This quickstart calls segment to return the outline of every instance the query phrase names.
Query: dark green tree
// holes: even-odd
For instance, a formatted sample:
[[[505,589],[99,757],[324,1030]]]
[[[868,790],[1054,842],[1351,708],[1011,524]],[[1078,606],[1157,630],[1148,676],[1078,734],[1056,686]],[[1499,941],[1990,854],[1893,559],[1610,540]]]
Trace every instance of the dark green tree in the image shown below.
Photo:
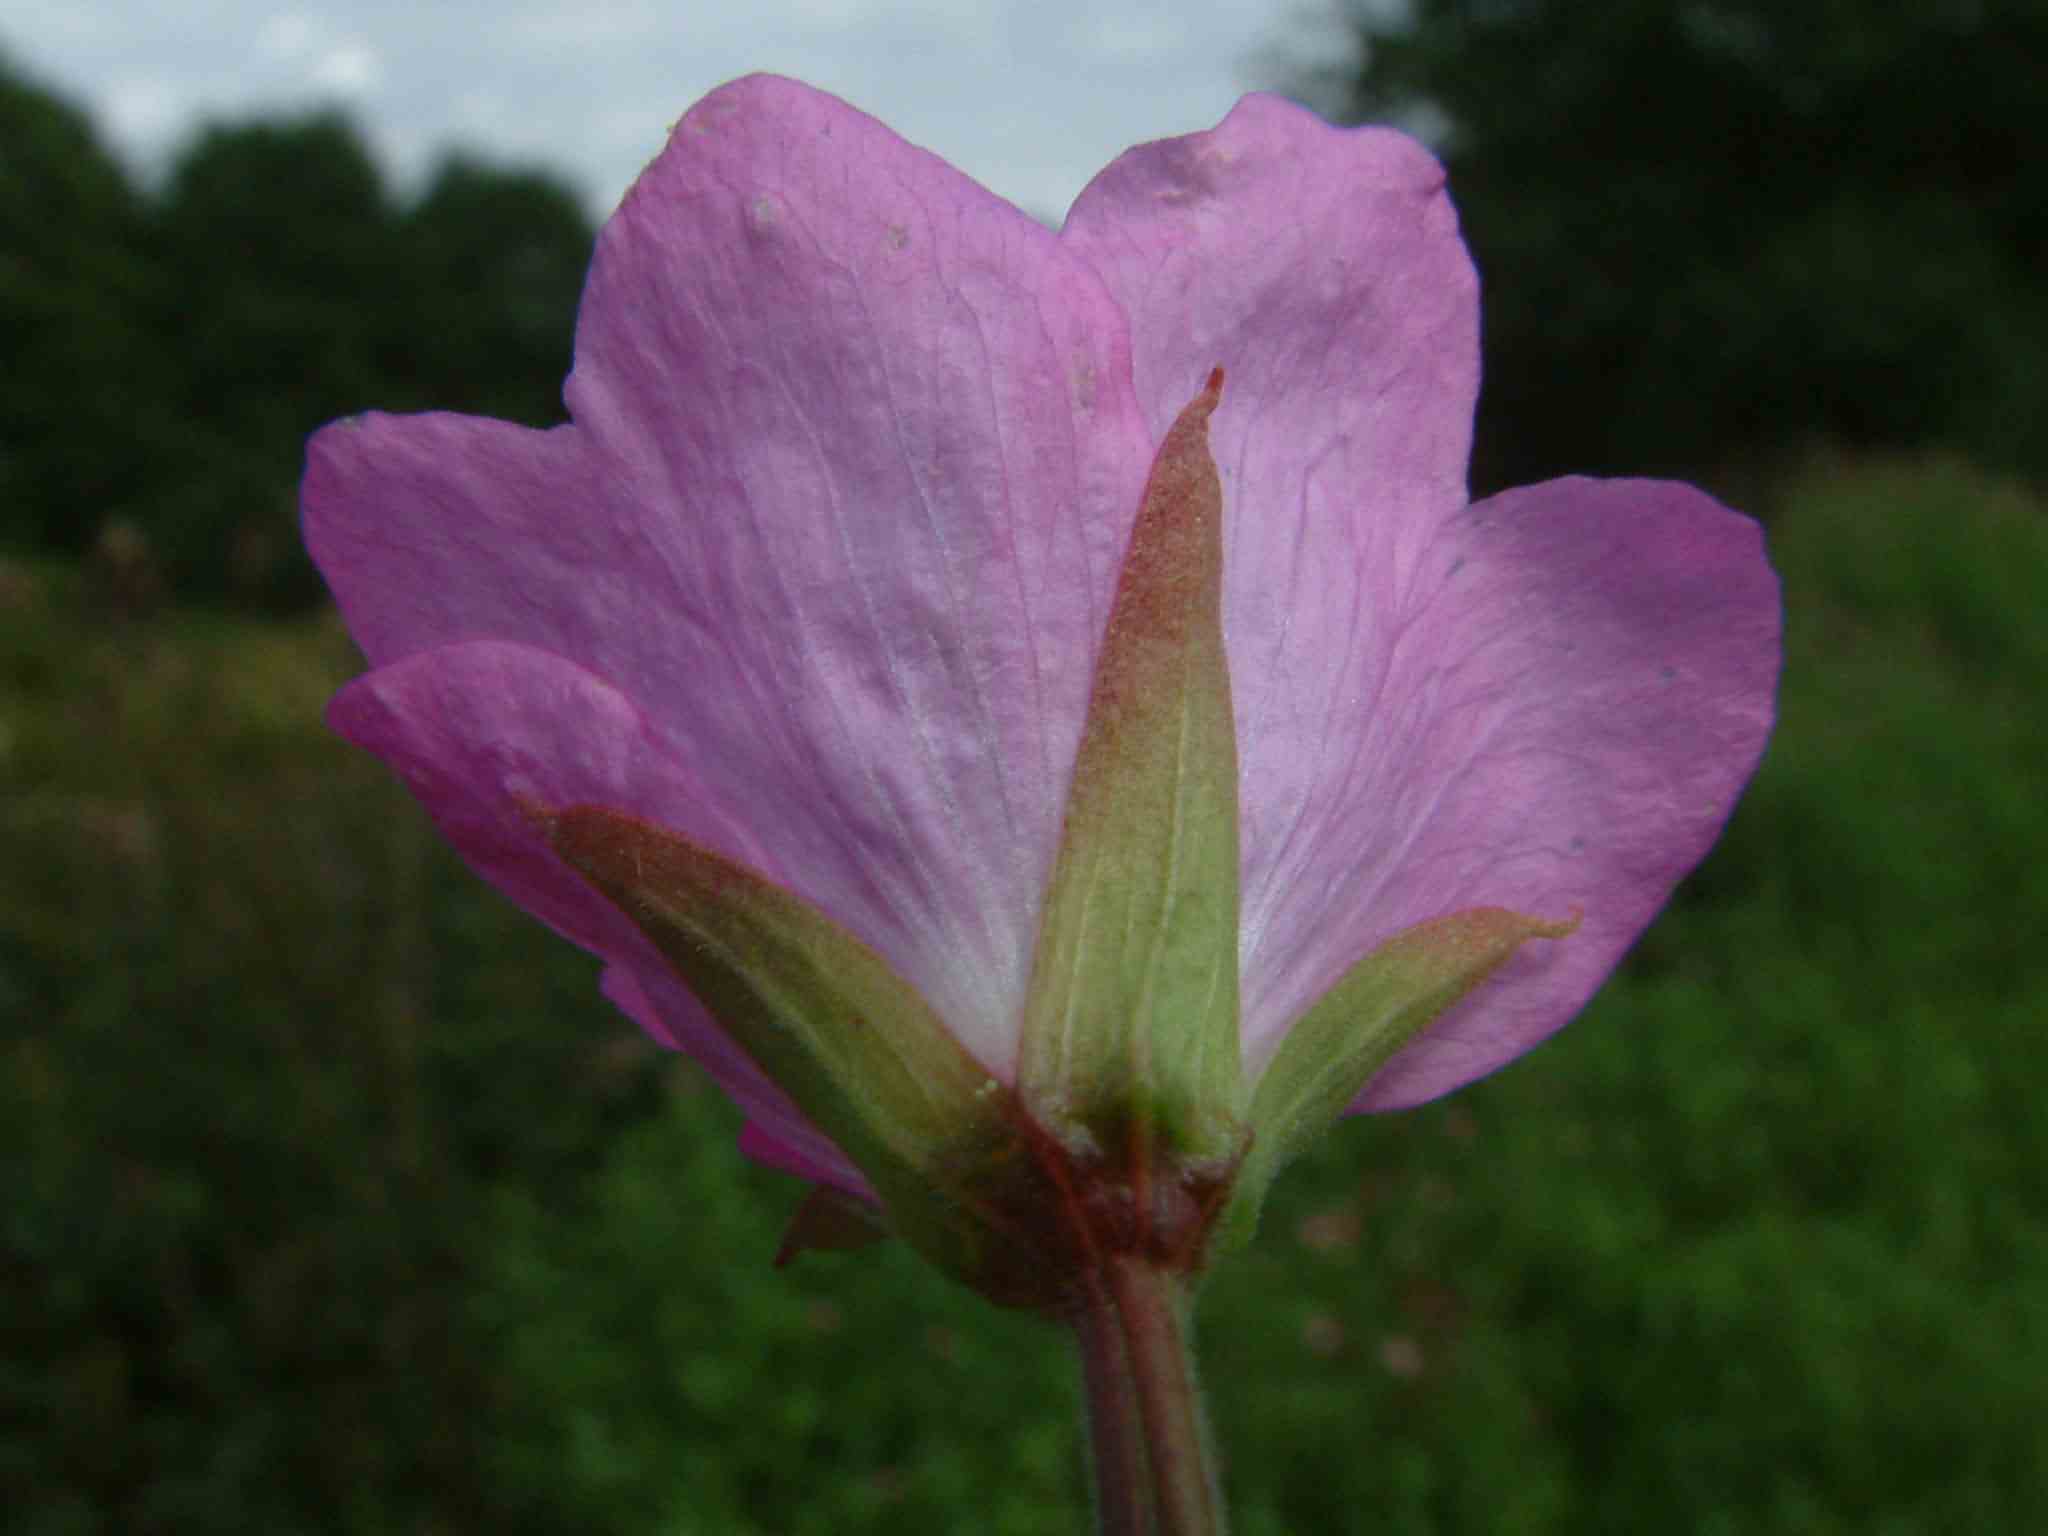
[[[362,409],[452,409],[547,425],[563,418],[560,393],[594,234],[574,192],[553,176],[451,156],[410,208],[398,207],[355,126],[335,113],[211,126],[184,147],[155,198],[137,192],[81,111],[22,76],[0,55],[0,411],[0,545],[75,555],[118,519],[141,530],[150,562],[182,594],[289,608],[317,600],[322,590],[297,541],[296,490],[306,435],[324,422]]]
[[[446,159],[401,225],[411,314],[408,348],[401,362],[422,403],[545,426],[563,419],[560,388],[570,364],[576,307],[594,243],[592,229],[573,189],[542,172],[501,169],[461,156]]]
[[[594,237],[573,193],[549,176],[451,158],[409,210],[396,206],[356,129],[345,118],[323,114],[284,122],[260,122],[210,128],[178,160],[161,203],[160,228],[174,303],[159,319],[179,367],[178,415],[186,451],[182,471],[152,505],[151,535],[180,589],[286,606],[313,600],[322,589],[298,546],[295,495],[305,436],[328,420],[362,410],[451,409],[545,424],[561,419],[560,386],[569,365],[576,303]]]
[[[78,551],[110,518],[133,512],[161,469],[167,426],[162,406],[167,361],[147,321],[160,299],[162,276],[149,245],[144,204],[81,112],[28,79],[0,56],[0,335],[4,335],[4,368],[0,368],[0,541],[26,548]]]
[[[396,218],[377,167],[352,125],[335,114],[210,128],[177,157],[159,209],[159,233],[169,275],[168,303],[156,322],[179,365],[175,405],[185,447],[180,472],[150,504],[147,531],[180,590],[288,603],[310,599],[319,589],[310,567],[297,552],[293,492],[306,435],[321,422],[384,400],[404,287]]]
[[[1475,476],[1482,488],[1575,468],[1703,472],[1824,438],[1854,444],[1946,443],[2034,473],[2048,472],[2048,368],[2048,158],[2040,82],[2048,77],[2048,7],[2039,0],[1837,0],[1792,6],[1767,0],[1615,0],[1595,11],[1556,0],[1412,0],[1405,8],[1357,4],[1364,63],[1349,79],[1303,83],[1347,118],[1425,126],[1446,157],[1462,219],[1485,283],[1486,365]]]

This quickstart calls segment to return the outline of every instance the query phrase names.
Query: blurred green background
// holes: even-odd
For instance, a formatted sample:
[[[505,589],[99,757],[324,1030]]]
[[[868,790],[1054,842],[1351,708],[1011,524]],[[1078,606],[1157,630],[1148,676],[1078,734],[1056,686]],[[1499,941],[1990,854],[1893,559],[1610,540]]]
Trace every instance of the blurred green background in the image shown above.
[[[401,204],[342,119],[223,124],[192,143],[160,187],[138,189],[70,106],[11,68],[0,81],[0,546],[0,1338],[0,1509],[20,1532],[1069,1532],[1085,1526],[1076,1384],[1061,1336],[956,1292],[893,1249],[768,1268],[796,1187],[736,1156],[736,1116],[690,1066],[649,1046],[596,998],[593,968],[468,877],[393,783],[318,725],[324,698],[359,665],[295,546],[292,494],[305,430],[367,404],[553,418],[589,236],[574,196],[547,175],[457,160]],[[1326,109],[1411,123],[1440,139],[1488,290],[1480,487],[1568,468],[1688,472],[1769,522],[1790,626],[1780,734],[1727,839],[1579,1023],[1513,1069],[1424,1111],[1350,1124],[1279,1185],[1257,1245],[1218,1270],[1201,1311],[1206,1372],[1240,1532],[2032,1532],[2048,1512],[2048,1116],[2048,801],[2048,509],[2041,161],[2023,153],[2045,8],[1624,4],[1586,32],[1558,5],[1416,5],[1355,76],[1293,82]]]

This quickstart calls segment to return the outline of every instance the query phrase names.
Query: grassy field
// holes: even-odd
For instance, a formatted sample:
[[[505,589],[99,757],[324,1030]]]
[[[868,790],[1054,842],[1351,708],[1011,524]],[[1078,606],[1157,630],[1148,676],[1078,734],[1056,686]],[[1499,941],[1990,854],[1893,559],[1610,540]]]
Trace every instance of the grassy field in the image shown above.
[[[1061,1336],[953,1291],[898,1250],[767,1267],[795,1188],[735,1154],[736,1117],[687,1064],[658,1054],[596,998],[592,963],[543,934],[464,874],[382,772],[323,733],[318,710],[354,660],[331,622],[279,627],[176,612],[139,617],[76,571],[0,568],[0,1153],[0,1504],[21,1536],[170,1532],[641,1533],[1076,1532],[1085,1526],[1074,1377]],[[1204,1362],[1240,1532],[2030,1533],[2048,1510],[2048,1114],[2048,795],[2048,507],[1952,464],[1822,463],[1774,499],[1774,552],[1788,584],[1789,650],[1780,736],[1728,839],[1583,1020],[1530,1059],[1444,1104],[1346,1127],[1279,1185],[1258,1244],[1220,1269],[1203,1302]]]

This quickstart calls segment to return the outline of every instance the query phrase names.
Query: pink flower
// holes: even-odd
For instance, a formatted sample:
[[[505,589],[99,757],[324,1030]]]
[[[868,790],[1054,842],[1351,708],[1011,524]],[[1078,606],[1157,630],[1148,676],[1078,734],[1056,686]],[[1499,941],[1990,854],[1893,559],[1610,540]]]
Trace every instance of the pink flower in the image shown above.
[[[1681,484],[1566,479],[1467,504],[1464,478],[1478,374],[1476,284],[1436,162],[1396,132],[1334,129],[1282,100],[1249,96],[1212,132],[1133,148],[1095,179],[1056,234],[845,104],[789,81],[753,76],[700,101],[604,229],[581,307],[567,425],[544,433],[457,415],[353,417],[314,437],[303,491],[306,537],[372,667],[334,700],[334,727],[393,765],[473,867],[538,917],[606,960],[605,992],[652,1035],[697,1057],[747,1113],[755,1155],[856,1193],[867,1183],[712,1020],[630,919],[555,855],[531,807],[597,804],[645,818],[794,892],[879,952],[991,1075],[1013,1075],[1033,952],[1118,569],[1159,443],[1216,367],[1229,379],[1208,428],[1223,495],[1223,621],[1239,762],[1241,1056],[1253,1082],[1299,1017],[1363,957],[1420,923],[1480,906],[1583,921],[1567,941],[1528,944],[1372,1075],[1352,1107],[1391,1110],[1439,1096],[1528,1050],[1575,1014],[1719,832],[1769,733],[1778,656],[1778,593],[1756,525]]]

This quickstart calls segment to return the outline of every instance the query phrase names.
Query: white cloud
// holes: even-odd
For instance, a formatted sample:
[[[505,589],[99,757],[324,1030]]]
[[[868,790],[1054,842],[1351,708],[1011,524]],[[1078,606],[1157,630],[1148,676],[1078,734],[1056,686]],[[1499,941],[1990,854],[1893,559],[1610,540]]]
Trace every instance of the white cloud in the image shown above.
[[[1188,42],[1185,27],[1168,17],[1124,14],[1105,14],[1092,17],[1079,32],[1082,45],[1100,56],[1115,59],[1144,59],[1185,48]]]
[[[383,70],[377,53],[367,45],[359,43],[345,43],[326,50],[310,70],[309,79],[324,91],[347,96],[360,96],[374,89],[383,79]]]
[[[858,20],[863,12],[863,0],[789,0],[792,25],[811,25],[830,30],[843,30]]]
[[[663,8],[640,0],[610,0],[606,3],[532,5],[517,14],[500,18],[498,25],[508,40],[553,50],[566,49],[585,54],[606,52],[628,45],[640,45],[684,29],[664,20]]]
[[[283,60],[297,59],[305,55],[315,43],[315,26],[310,18],[301,13],[285,13],[267,18],[256,32],[255,45],[258,52]]]
[[[152,79],[128,79],[109,83],[100,97],[100,106],[111,132],[120,139],[131,141],[152,141],[168,135],[185,117],[190,103],[167,81]]]

